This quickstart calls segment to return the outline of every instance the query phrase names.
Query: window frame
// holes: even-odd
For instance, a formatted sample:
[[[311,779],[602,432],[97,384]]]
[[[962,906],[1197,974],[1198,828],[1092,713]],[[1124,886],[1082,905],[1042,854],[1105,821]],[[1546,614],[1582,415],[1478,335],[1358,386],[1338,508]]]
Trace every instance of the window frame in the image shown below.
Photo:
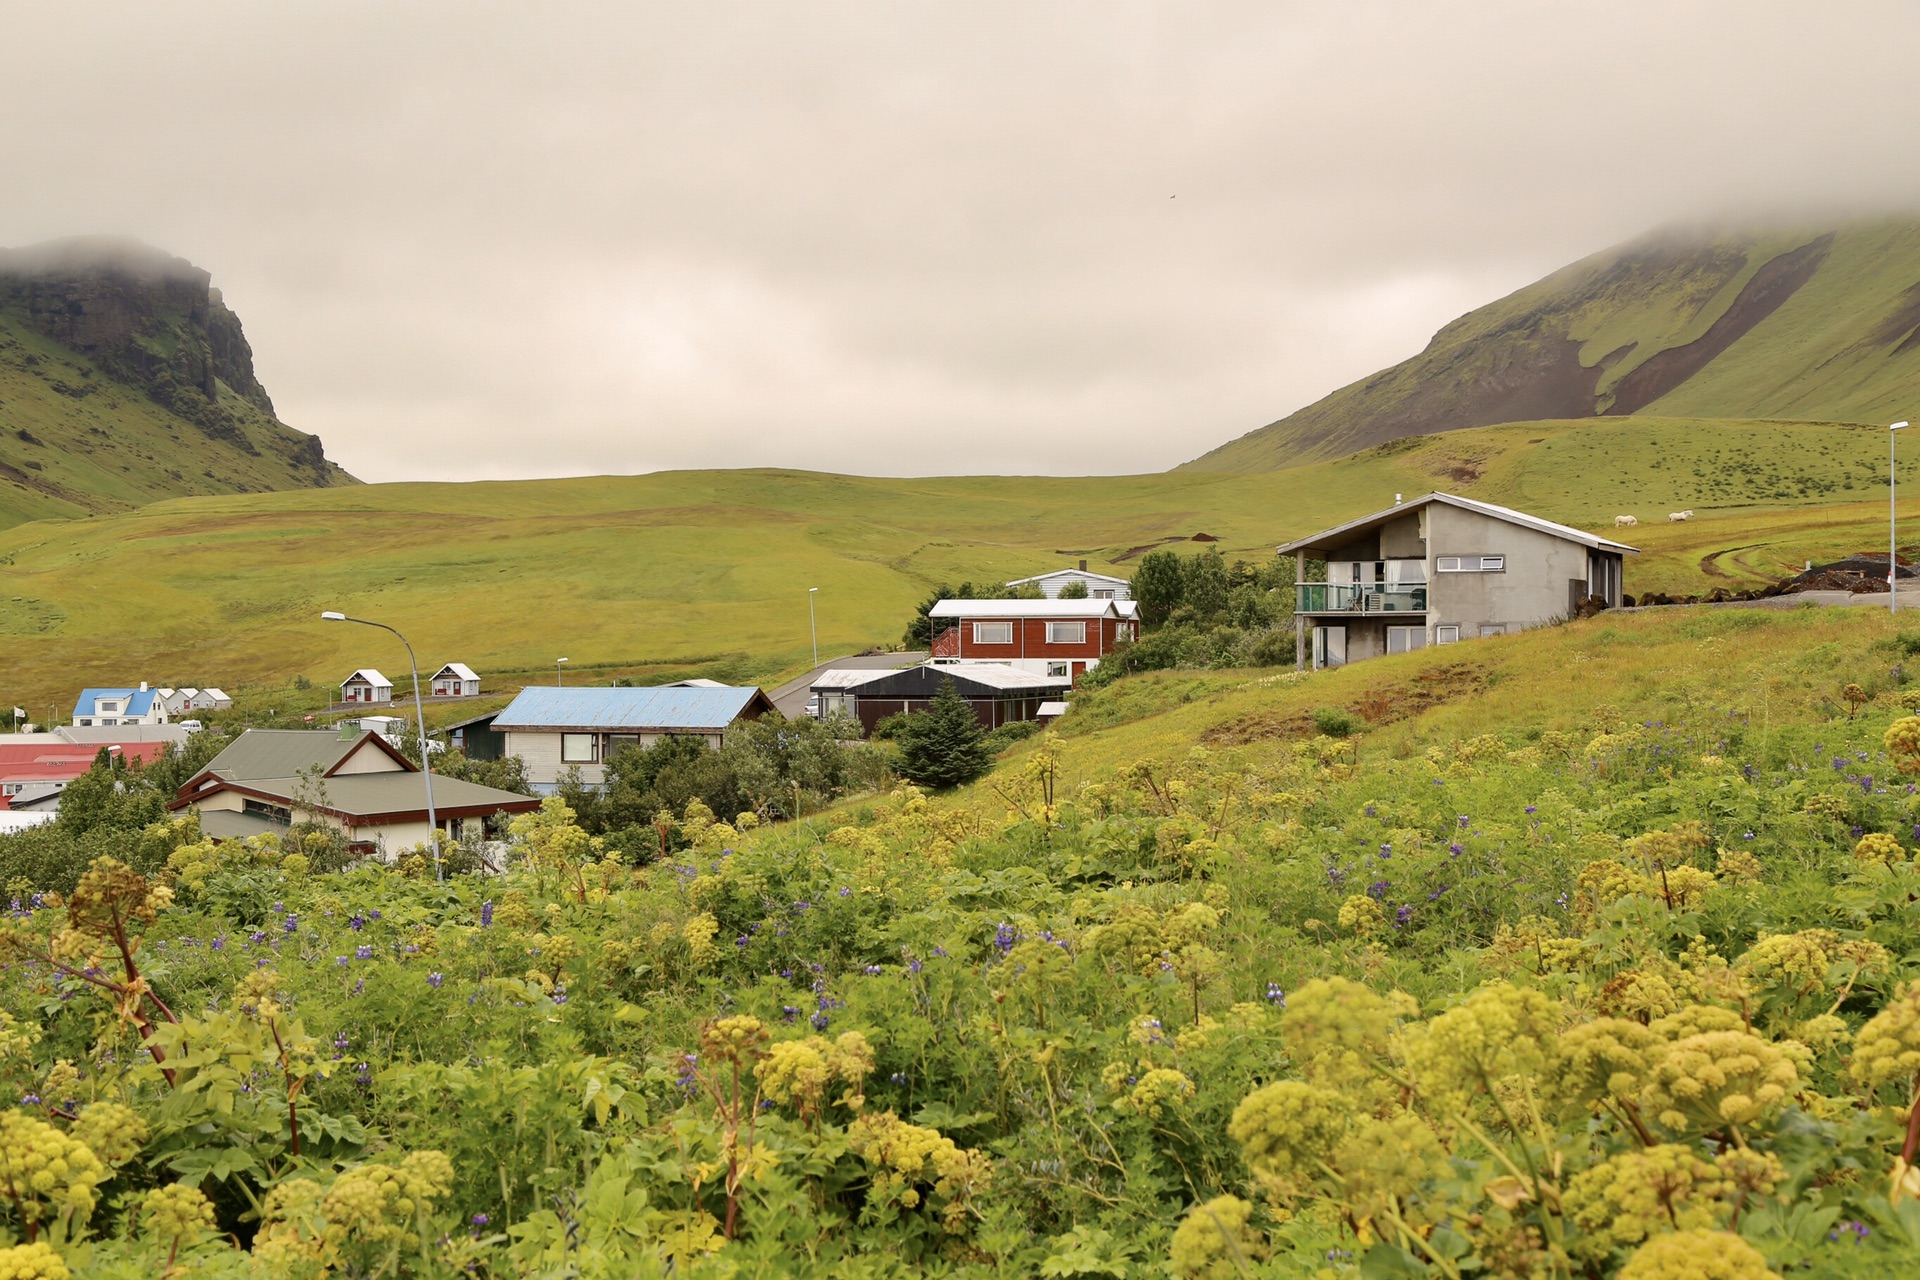
[[[564,765],[600,763],[599,745],[599,735],[595,733],[561,733],[560,738],[560,762]],[[584,758],[571,754],[571,744],[584,739],[588,745],[588,753]]]
[[[1460,642],[1460,626],[1456,624],[1437,624],[1434,629],[1435,633],[1434,642],[1436,646]]]
[[[1391,625],[1386,628],[1386,655],[1391,655],[1413,652],[1424,648],[1426,643],[1426,629],[1424,625]],[[1396,633],[1406,642],[1401,649],[1394,649]]]
[[[1506,557],[1502,553],[1479,555],[1452,555],[1435,557],[1435,575],[1446,573],[1504,573]]]
[[[1066,660],[1049,660],[1047,670],[1047,679],[1071,678],[1072,672],[1072,663]]]
[[[1082,645],[1087,644],[1087,622],[1083,620],[1049,620],[1046,624],[1046,644],[1057,644]],[[1071,630],[1069,635],[1056,635],[1056,628]]]
[[[972,622],[972,642],[976,645],[1010,645],[1014,643],[1014,622],[1010,620],[976,621]],[[988,638],[989,629],[995,634],[1004,634],[1004,638]]]

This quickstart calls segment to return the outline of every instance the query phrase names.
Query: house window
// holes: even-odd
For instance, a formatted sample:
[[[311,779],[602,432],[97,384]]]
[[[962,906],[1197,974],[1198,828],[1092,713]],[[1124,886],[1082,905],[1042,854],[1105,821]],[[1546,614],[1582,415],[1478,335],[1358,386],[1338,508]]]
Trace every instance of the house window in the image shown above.
[[[1458,642],[1460,638],[1460,626],[1451,624],[1435,626],[1435,644],[1448,644]]]
[[[1484,637],[1505,634],[1507,627],[1503,624],[1481,624],[1479,628],[1479,636]]]
[[[1110,588],[1095,589],[1090,594],[1091,598],[1098,599],[1110,599],[1114,598],[1114,591]]]
[[[1437,556],[1435,564],[1436,572],[1443,573],[1504,572],[1504,555],[1485,555],[1481,556]]]
[[[1009,621],[1002,622],[977,622],[973,624],[973,639],[975,644],[984,645],[1004,645],[1013,643],[1013,623]]]
[[[594,763],[597,759],[597,734],[561,734],[561,759],[563,763]]]
[[[1047,666],[1047,674],[1049,678],[1069,678],[1071,673],[1070,662],[1049,662]]]
[[[1421,626],[1388,626],[1387,631],[1387,654],[1404,653],[1423,648],[1425,643],[1425,628]]]
[[[1083,644],[1086,640],[1086,622],[1048,622],[1047,627],[1047,642],[1051,644]]]

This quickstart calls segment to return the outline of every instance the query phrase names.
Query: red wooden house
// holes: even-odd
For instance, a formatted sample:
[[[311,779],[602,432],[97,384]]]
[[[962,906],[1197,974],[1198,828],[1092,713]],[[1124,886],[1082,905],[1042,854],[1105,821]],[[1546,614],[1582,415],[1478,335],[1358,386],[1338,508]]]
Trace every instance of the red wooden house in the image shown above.
[[[1139,626],[1137,602],[1111,599],[1044,599],[1036,600],[940,600],[929,613],[933,628],[932,656],[935,661],[984,662],[1002,663],[1045,677],[1075,679],[1098,664],[1120,641],[1137,639]]]

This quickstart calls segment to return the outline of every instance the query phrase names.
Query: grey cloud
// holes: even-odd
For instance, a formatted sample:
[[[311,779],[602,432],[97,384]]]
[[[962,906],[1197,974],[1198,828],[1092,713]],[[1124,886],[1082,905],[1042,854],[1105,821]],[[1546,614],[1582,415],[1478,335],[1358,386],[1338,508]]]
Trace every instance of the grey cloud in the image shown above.
[[[0,163],[13,180],[0,214],[0,245],[89,231],[135,234],[206,266],[248,326],[262,377],[289,422],[320,433],[344,466],[373,479],[478,477],[763,464],[883,473],[1135,471],[1177,463],[1415,350],[1445,320],[1585,253],[1674,220],[1797,216],[1920,205],[1906,65],[1920,22],[1907,4],[1657,3],[1030,4],[239,4],[59,6],[0,0]]]

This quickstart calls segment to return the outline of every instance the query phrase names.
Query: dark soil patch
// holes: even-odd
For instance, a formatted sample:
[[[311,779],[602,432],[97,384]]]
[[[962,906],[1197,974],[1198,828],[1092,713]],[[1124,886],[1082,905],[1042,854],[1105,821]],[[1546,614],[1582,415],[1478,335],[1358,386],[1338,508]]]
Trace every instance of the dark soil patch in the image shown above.
[[[1434,707],[1479,694],[1488,686],[1486,671],[1471,664],[1459,663],[1427,670],[1405,684],[1364,692],[1347,709],[1374,727],[1398,722],[1418,715]],[[1217,725],[1201,734],[1200,741],[1209,746],[1240,746],[1262,741],[1309,737],[1317,732],[1310,710],[1280,710],[1257,711]]]
[[[1632,414],[1680,386],[1780,307],[1817,272],[1833,241],[1831,233],[1771,260],[1757,271],[1725,313],[1698,340],[1655,354],[1622,380],[1606,413],[1612,416]]]

